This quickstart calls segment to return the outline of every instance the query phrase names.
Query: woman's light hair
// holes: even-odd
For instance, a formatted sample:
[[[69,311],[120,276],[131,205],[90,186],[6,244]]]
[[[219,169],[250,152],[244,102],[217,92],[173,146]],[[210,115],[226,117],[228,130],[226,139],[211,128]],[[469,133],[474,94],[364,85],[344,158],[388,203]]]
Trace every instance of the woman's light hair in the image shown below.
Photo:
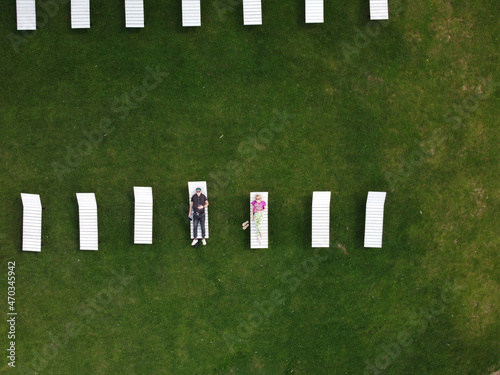
[[[255,198],[255,200],[260,199],[261,199],[263,198],[259,195],[256,195]]]

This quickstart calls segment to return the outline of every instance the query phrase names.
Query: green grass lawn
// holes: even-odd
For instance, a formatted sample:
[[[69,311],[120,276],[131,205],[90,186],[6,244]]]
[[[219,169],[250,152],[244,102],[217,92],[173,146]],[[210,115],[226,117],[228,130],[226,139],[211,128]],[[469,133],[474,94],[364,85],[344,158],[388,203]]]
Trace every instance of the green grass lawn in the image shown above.
[[[488,375],[500,369],[499,183],[500,47],[499,1],[393,1],[390,22],[370,24],[368,1],[325,2],[325,24],[305,26],[303,2],[263,2],[263,27],[244,27],[239,2],[202,2],[202,27],[181,28],[181,1],[145,2],[146,28],[125,30],[123,2],[92,2],[92,29],[70,30],[70,4],[59,5],[36,32],[16,32],[15,1],[3,4],[0,21],[0,177],[0,262],[4,294],[0,312],[7,313],[7,262],[16,261],[16,369],[10,368],[4,354],[0,374],[467,374]],[[207,180],[210,205],[210,236],[206,247],[191,249],[187,218],[187,181]],[[249,191],[269,191],[270,249],[250,250],[248,232],[240,229],[247,217]],[[40,194],[44,208],[42,253],[21,253],[22,206],[20,192]],[[154,187],[154,245],[133,245],[133,185]],[[99,252],[79,252],[77,192],[95,192],[99,207]],[[314,190],[332,190],[330,249],[310,249],[311,199]],[[387,191],[383,249],[363,249],[365,203],[368,191]],[[8,322],[0,325],[1,349],[9,349]],[[37,2],[39,16],[44,12],[41,2]]]

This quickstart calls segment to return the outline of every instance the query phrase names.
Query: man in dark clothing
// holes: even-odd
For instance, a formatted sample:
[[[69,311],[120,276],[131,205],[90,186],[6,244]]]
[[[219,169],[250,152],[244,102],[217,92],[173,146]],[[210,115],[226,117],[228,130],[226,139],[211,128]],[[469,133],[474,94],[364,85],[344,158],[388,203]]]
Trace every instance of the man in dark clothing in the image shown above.
[[[201,188],[198,187],[195,194],[192,196],[191,201],[188,217],[190,217],[193,211],[193,236],[194,238],[191,244],[193,247],[198,241],[197,237],[198,223],[201,223],[202,241],[203,245],[206,245],[205,234],[205,207],[208,207],[209,203],[205,195],[201,193]]]

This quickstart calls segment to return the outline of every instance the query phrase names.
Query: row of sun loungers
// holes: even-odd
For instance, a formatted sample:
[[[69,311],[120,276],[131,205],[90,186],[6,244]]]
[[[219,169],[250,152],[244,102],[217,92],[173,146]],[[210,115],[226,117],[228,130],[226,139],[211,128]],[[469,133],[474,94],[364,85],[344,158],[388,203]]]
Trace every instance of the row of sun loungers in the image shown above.
[[[23,205],[23,225],[22,248],[23,251],[41,252],[42,206],[39,194],[29,194],[21,193],[21,197]],[[98,250],[98,228],[97,203],[94,193],[76,193],[79,211],[80,250]],[[153,204],[152,191],[152,187],[134,187],[135,207],[134,236],[134,244],[152,244]]]
[[[17,26],[17,30],[36,30],[36,7],[35,0],[16,0]],[[71,28],[78,29],[90,28],[90,0],[71,0]],[[144,0],[125,0],[125,24],[127,28],[144,28]],[[194,27],[201,26],[201,0],[182,0],[182,25],[185,27]],[[244,25],[262,25],[262,7],[261,0],[243,0],[243,11]],[[324,0],[305,0],[305,23],[324,23]],[[386,20],[389,18],[388,9],[388,0],[370,0],[370,20]]]
[[[42,208],[40,195],[20,193],[23,205],[23,222],[22,251],[41,252]],[[134,244],[152,244],[153,224],[153,196],[151,187],[134,187],[135,208],[134,213]],[[80,250],[98,250],[98,232],[97,203],[94,193],[76,193],[79,209]],[[316,248],[330,247],[330,211],[331,191],[314,191],[312,201],[312,237],[311,247]],[[387,192],[369,192],[366,205],[364,248],[382,248],[384,204]],[[268,248],[268,213],[269,207],[268,192],[250,192],[250,209],[256,195],[260,195],[266,204],[261,225],[262,238],[260,244],[257,238],[255,221],[250,220],[251,248],[256,249]],[[208,197],[206,181],[188,182],[189,203],[197,188],[201,188],[203,193]],[[205,238],[209,238],[208,211],[208,206],[205,210]],[[193,221],[190,221],[190,238],[194,240],[193,231]],[[197,238],[201,238],[201,228],[199,228]]]

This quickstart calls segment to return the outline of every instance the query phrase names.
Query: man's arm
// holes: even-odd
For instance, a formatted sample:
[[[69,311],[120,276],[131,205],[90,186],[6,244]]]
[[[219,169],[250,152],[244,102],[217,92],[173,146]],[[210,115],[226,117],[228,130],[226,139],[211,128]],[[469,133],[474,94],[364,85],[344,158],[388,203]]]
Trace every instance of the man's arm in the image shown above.
[[[189,218],[191,215],[193,203],[192,201],[190,204],[188,216]]]
[[[204,206],[204,208],[205,208],[209,206],[209,203],[207,199]]]

